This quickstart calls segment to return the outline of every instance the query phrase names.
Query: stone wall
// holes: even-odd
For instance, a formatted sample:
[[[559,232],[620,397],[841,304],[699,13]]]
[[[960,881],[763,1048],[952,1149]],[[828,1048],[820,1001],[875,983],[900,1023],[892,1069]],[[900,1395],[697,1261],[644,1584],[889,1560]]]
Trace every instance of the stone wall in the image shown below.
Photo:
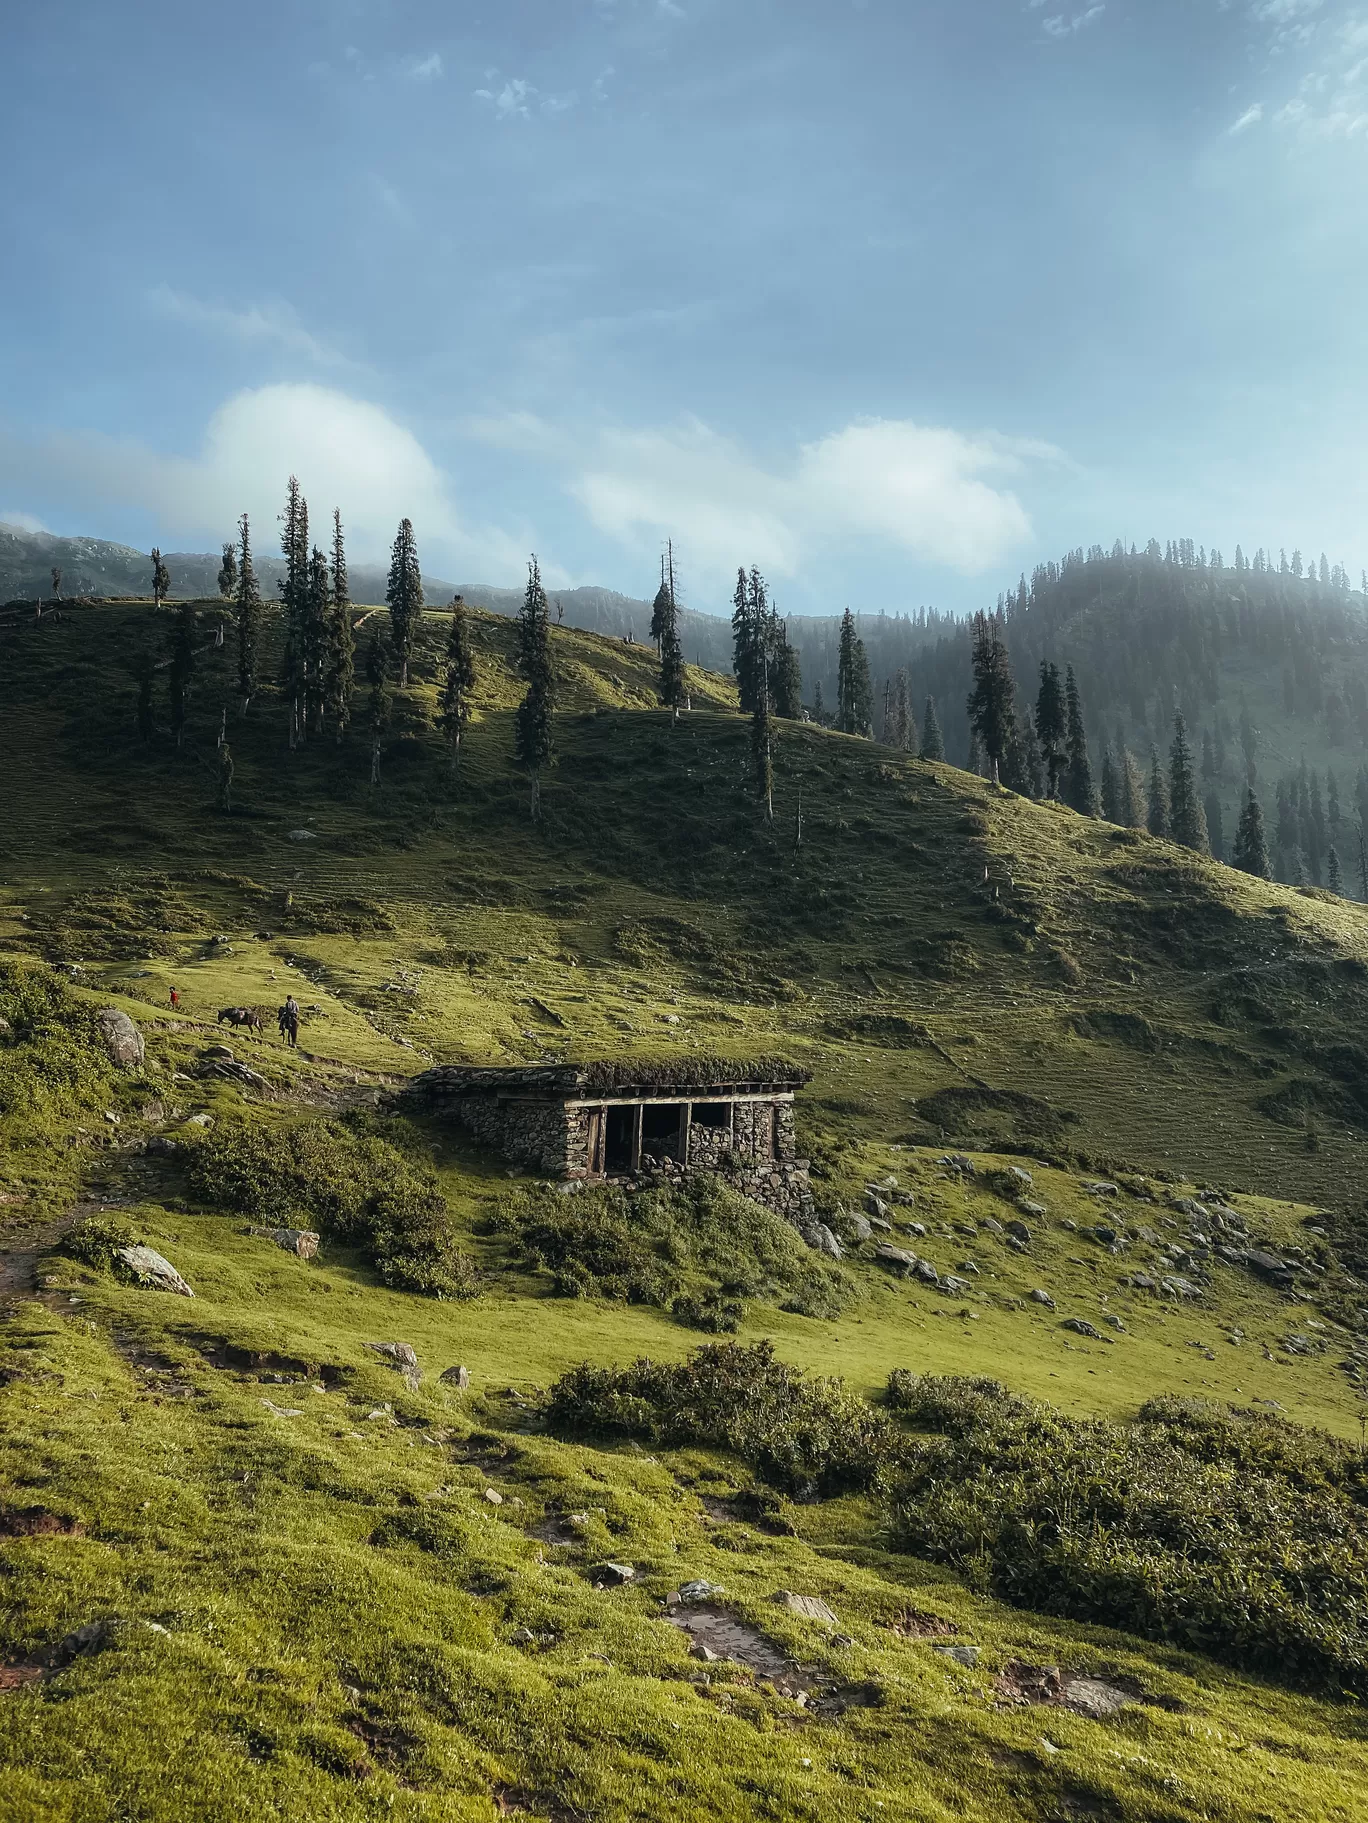
[[[478,1140],[513,1160],[551,1176],[585,1175],[588,1168],[586,1119],[582,1111],[568,1109],[558,1102],[473,1094],[457,1094],[433,1102],[437,1112],[451,1116]]]

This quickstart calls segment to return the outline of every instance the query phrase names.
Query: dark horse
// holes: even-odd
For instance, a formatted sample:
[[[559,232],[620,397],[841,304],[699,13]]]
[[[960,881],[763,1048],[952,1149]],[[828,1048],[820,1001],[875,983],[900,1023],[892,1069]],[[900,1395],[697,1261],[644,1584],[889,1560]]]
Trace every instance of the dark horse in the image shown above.
[[[263,1022],[261,1014],[256,1009],[240,1006],[223,1008],[218,1012],[217,1021],[220,1025],[226,1022],[235,1027],[244,1027],[260,1036],[263,1030]]]

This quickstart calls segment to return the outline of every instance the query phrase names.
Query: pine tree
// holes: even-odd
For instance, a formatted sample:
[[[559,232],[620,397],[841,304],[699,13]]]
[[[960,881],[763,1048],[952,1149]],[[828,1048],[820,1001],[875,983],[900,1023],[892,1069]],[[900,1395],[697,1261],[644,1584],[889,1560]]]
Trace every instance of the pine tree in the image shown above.
[[[230,542],[225,542],[222,547],[222,560],[217,580],[221,597],[226,600],[232,599],[236,591],[237,571],[236,546]]]
[[[652,631],[660,656],[660,692],[662,703],[672,711],[672,721],[677,723],[679,712],[685,700],[685,668],[678,628],[678,612],[671,544],[668,549],[665,577],[653,608]]]
[[[531,815],[536,821],[540,814],[540,772],[553,759],[552,716],[554,696],[554,677],[551,664],[548,609],[536,555],[530,559],[528,583],[519,619],[520,670],[528,688],[515,717],[515,751],[517,759],[527,767],[531,782]]]
[[[355,668],[355,640],[349,597],[349,582],[340,509],[334,509],[333,536],[329,589],[331,602],[326,637],[324,692],[326,706],[333,718],[336,742],[340,745],[350,720]]]
[[[378,634],[373,633],[368,644],[365,667],[365,674],[369,689],[369,730],[371,738],[371,759],[370,784],[375,787],[379,782],[382,739],[390,716],[390,695],[385,653]]]
[[[328,561],[322,550],[314,545],[309,562],[307,608],[304,624],[304,657],[305,689],[303,727],[306,732],[311,712],[315,731],[322,733],[325,702],[327,660],[329,643],[331,606]]]
[[[1191,750],[1187,740],[1185,721],[1180,711],[1174,715],[1174,740],[1170,751],[1169,810],[1172,839],[1179,844],[1202,854],[1209,853],[1209,836],[1204,811],[1198,792]]]
[[[974,686],[967,699],[967,712],[988,760],[990,780],[996,785],[1000,780],[1000,768],[1014,725],[1013,713],[1015,689],[1006,648],[997,619],[981,612],[975,615],[973,626],[972,665]]]
[[[900,752],[911,753],[916,747],[916,731],[912,709],[908,675],[905,667],[897,671],[894,687],[892,743]]]
[[[934,696],[928,696],[925,703],[919,759],[930,762],[942,762],[945,756],[944,741],[936,710]]]
[[[293,751],[302,737],[301,708],[306,685],[305,628],[308,611],[309,563],[307,507],[297,477],[288,477],[286,506],[280,516],[282,552],[286,568],[278,586],[284,612],[285,630],[282,660],[281,686],[288,712],[289,747]]]
[[[1064,768],[1064,753],[1067,731],[1066,703],[1057,666],[1042,659],[1039,672],[1040,682],[1036,705],[1035,728],[1046,767],[1048,796],[1052,799],[1058,798],[1060,778]]]
[[[459,764],[461,740],[471,715],[471,699],[476,679],[467,612],[463,599],[459,594],[454,597],[446,656],[446,675],[442,700],[441,726],[451,752],[451,768],[454,776]]]
[[[153,567],[152,588],[154,607],[159,609],[163,600],[167,597],[171,584],[171,579],[159,548],[153,547],[151,557]]]
[[[856,638],[853,651],[851,681],[851,732],[866,738],[871,737],[874,711],[874,697],[868,657],[863,639]]]
[[[170,719],[178,748],[182,746],[189,694],[196,655],[197,614],[192,602],[182,602],[173,624],[169,673]]]
[[[1066,671],[1065,699],[1066,705],[1066,765],[1064,777],[1064,796],[1067,803],[1081,815],[1097,816],[1096,790],[1093,781],[1082,714],[1080,697],[1073,667],[1069,665]]]
[[[1147,827],[1150,834],[1157,837],[1168,838],[1171,832],[1168,793],[1157,750],[1152,747],[1147,816]]]
[[[1268,880],[1272,875],[1266,843],[1261,808],[1252,788],[1248,788],[1245,803],[1238,822],[1232,858],[1234,867],[1261,879]]]
[[[248,515],[244,513],[239,520],[236,608],[239,693],[244,717],[257,688],[258,678],[257,670],[262,608],[251,552]]]
[[[1120,772],[1120,814],[1118,819],[1122,826],[1133,828],[1145,828],[1147,821],[1144,781],[1140,768],[1133,754],[1127,749],[1122,750]]]
[[[813,708],[813,721],[819,726],[823,726],[825,722],[825,712],[821,680],[817,679],[814,687]]]
[[[1331,843],[1327,853],[1327,884],[1330,891],[1338,896],[1343,896],[1343,880],[1340,860],[1337,848]]]
[[[1119,767],[1111,744],[1107,743],[1104,749],[1101,776],[1101,806],[1104,819],[1114,824],[1121,824],[1121,776]]]
[[[1213,791],[1206,795],[1204,806],[1209,840],[1210,852],[1214,859],[1224,862],[1226,850],[1224,834],[1222,805],[1218,794]]]
[[[1031,713],[1028,709],[1021,718],[1020,729],[1023,768],[1027,793],[1033,800],[1040,801],[1045,795],[1045,768]]]
[[[789,640],[787,622],[779,618],[776,610],[771,625],[771,693],[774,714],[782,719],[799,720],[802,716],[802,679],[799,653]]]
[[[757,568],[753,567],[748,575],[740,569],[733,601],[733,669],[738,681],[739,702],[742,713],[753,713],[758,699],[761,674],[770,661],[769,644],[769,611],[766,585]]]
[[[399,665],[399,685],[407,689],[409,663],[424,602],[420,568],[412,522],[405,517],[400,523],[393,546],[385,599],[390,611],[393,649]],[[542,601],[544,616],[547,609],[543,592]]]
[[[837,729],[844,733],[857,733],[855,703],[856,684],[855,679],[855,649],[857,641],[854,619],[848,607],[844,610],[839,633],[837,694]]]

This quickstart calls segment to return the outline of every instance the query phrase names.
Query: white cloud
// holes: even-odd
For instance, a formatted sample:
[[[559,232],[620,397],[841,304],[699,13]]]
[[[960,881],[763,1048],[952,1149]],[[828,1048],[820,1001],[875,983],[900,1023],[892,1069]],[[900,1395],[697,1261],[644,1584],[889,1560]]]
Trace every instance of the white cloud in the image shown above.
[[[0,528],[6,528],[32,534],[46,534],[50,529],[34,515],[17,508],[0,508]]]
[[[1311,138],[1326,140],[1368,137],[1368,19],[1356,15],[1342,22],[1332,33],[1321,35],[1321,55],[1301,80],[1298,93],[1274,113],[1274,126]]]
[[[162,283],[148,293],[148,302],[158,314],[206,331],[246,343],[273,343],[321,365],[349,365],[345,357],[304,329],[292,307],[279,299],[238,309],[227,305],[207,302]]]
[[[56,432],[33,437],[0,430],[0,486],[41,486],[45,495],[60,495],[72,520],[96,507],[134,509],[151,515],[163,544],[212,547],[230,533],[241,511],[250,513],[259,550],[275,549],[276,519],[288,474],[297,474],[320,528],[338,505],[355,557],[378,557],[387,550],[401,516],[413,519],[425,555],[434,568],[455,565],[517,575],[526,540],[462,522],[449,483],[416,438],[381,407],[335,390],[312,384],[280,384],[237,393],[213,414],[197,455],[166,455],[143,444],[89,432]]]
[[[1231,126],[1228,130],[1229,136],[1236,137],[1262,121],[1264,112],[1262,103],[1255,103],[1245,110]]]
[[[767,468],[737,444],[695,419],[669,430],[604,429],[593,439],[562,432],[529,415],[512,415],[472,427],[483,440],[539,458],[562,472],[564,484],[597,528],[627,545],[645,548],[670,531],[684,539],[698,568],[717,578],[752,560],[774,576],[792,576],[819,551],[860,539],[874,539],[971,576],[988,569],[1032,536],[1029,515],[1004,480],[1025,474],[1031,465],[1061,460],[1059,452],[1044,444],[987,433],[974,435],[902,421],[862,420],[796,449],[784,464]]]
[[[1098,3],[1090,6],[1080,13],[1072,15],[1056,15],[1045,18],[1042,22],[1042,28],[1047,35],[1056,38],[1063,38],[1076,34],[1098,18],[1105,10],[1105,3]]]
[[[430,81],[441,77],[444,73],[442,56],[434,50],[423,57],[412,56],[404,60],[403,67],[404,73],[413,80],[422,81]]]
[[[521,78],[508,78],[497,92],[492,86],[479,88],[474,93],[475,97],[491,104],[499,121],[530,117],[534,111],[546,115],[557,115],[577,105],[578,95],[574,90],[561,94],[544,93],[531,83]],[[486,79],[492,84],[494,76],[491,72]]]

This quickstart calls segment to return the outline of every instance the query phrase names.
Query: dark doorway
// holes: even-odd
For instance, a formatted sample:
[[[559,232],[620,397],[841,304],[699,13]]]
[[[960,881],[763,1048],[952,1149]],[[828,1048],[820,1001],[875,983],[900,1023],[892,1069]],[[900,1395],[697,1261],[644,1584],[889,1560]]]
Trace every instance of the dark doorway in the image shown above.
[[[642,1151],[658,1158],[679,1158],[684,1105],[676,1104],[647,1104],[642,1111]]]
[[[633,1163],[633,1133],[635,1109],[630,1106],[609,1106],[606,1112],[604,1159],[604,1169],[609,1172],[630,1171]]]

